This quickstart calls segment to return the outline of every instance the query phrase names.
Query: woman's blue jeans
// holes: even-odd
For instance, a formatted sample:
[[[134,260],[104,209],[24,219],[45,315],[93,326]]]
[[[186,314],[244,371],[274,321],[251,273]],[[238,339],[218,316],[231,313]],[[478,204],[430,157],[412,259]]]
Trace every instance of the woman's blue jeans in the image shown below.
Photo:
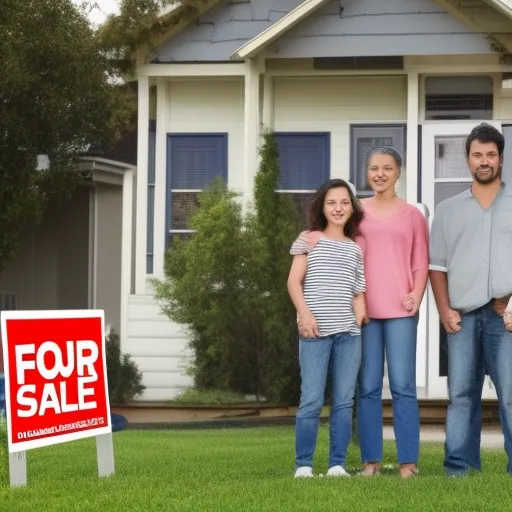
[[[416,368],[417,316],[391,319],[372,319],[362,330],[362,362],[358,382],[358,413],[357,422],[362,462],[381,462],[383,455],[383,419],[382,396],[384,369],[384,356],[386,355],[393,409],[394,426],[398,463],[417,463],[419,455],[419,434],[420,430],[419,411],[416,388]]]

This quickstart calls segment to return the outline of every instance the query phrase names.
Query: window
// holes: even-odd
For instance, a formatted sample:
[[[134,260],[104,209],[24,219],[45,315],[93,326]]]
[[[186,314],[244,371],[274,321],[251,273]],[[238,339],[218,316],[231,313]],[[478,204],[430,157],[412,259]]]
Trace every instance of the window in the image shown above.
[[[330,176],[330,133],[274,133],[279,150],[280,166],[280,179],[279,192],[289,194],[298,208],[302,213],[305,221],[307,212],[317,190]]]
[[[427,77],[425,83],[425,120],[468,120],[472,119],[483,120],[493,118],[493,79],[488,76],[440,76],[436,77]]]
[[[218,175],[227,181],[227,134],[169,134],[168,139],[167,170],[167,181],[170,185],[167,198],[167,213],[166,217],[167,231],[167,246],[171,247],[174,237],[188,238],[193,233],[189,225],[189,220],[197,206],[200,192],[207,187]]]
[[[355,186],[358,197],[366,197],[374,194],[367,181],[367,157],[372,148],[379,146],[390,146],[394,148],[399,152],[403,159],[405,159],[405,135],[406,129],[405,125],[393,124],[384,124],[380,125],[351,125],[350,130],[350,180]]]

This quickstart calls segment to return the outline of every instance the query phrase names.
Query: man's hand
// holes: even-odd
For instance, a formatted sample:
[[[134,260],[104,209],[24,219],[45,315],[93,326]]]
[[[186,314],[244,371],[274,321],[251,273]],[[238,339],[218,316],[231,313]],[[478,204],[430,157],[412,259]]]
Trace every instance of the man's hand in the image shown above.
[[[512,331],[512,312],[505,311],[503,318],[505,324],[505,328],[509,331]]]
[[[316,320],[311,312],[308,311],[299,313],[298,320],[298,324],[299,332],[302,337],[309,338],[314,338],[320,336]]]
[[[441,313],[440,317],[443,325],[447,333],[453,334],[461,330],[461,319],[460,314],[456,311],[449,308]]]
[[[510,296],[499,298],[493,301],[493,308],[496,313],[501,316],[503,315],[507,306],[509,299],[510,301]]]

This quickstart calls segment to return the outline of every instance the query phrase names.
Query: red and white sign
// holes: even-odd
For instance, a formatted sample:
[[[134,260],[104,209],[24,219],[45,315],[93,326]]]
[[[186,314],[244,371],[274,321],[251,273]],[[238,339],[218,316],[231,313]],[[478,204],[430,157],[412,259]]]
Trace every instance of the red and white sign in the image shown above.
[[[9,453],[105,434],[111,432],[111,422],[107,383],[104,330],[104,312],[100,310],[63,310],[59,311],[5,311],[1,313],[1,328],[4,363],[5,391]]]

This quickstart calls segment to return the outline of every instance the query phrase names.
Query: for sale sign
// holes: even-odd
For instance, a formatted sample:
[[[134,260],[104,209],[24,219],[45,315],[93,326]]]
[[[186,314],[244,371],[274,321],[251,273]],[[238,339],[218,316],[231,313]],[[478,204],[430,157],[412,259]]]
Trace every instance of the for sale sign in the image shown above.
[[[4,364],[6,411],[7,415],[9,453],[105,434],[111,432],[110,409],[107,386],[104,332],[104,312],[100,310],[64,310],[60,311],[7,311],[1,313],[1,326]]]

